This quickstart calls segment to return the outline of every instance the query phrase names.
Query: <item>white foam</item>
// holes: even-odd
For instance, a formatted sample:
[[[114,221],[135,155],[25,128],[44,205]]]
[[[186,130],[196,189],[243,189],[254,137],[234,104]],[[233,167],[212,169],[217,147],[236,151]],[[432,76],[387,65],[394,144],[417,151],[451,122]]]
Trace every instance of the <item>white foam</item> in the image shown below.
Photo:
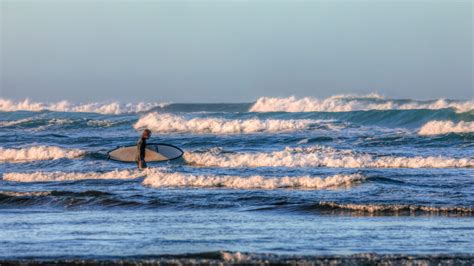
[[[460,207],[446,207],[424,206],[419,205],[389,204],[385,205],[381,204],[343,204],[332,202],[320,202],[319,205],[339,209],[345,209],[363,212],[375,213],[380,212],[393,212],[408,211],[413,212],[420,211],[433,213],[444,212],[459,212],[470,213],[474,212],[474,210],[470,208]]]
[[[85,154],[85,152],[81,150],[75,149],[64,149],[59,147],[53,146],[34,146],[32,147],[23,148],[17,149],[12,149],[4,148],[0,147],[0,162],[20,162],[42,160],[54,160],[62,158],[68,158],[70,159],[79,157]]]
[[[167,173],[158,171],[147,176],[142,184],[157,188],[164,187],[221,187],[243,189],[270,189],[287,188],[310,189],[319,189],[343,187],[348,187],[365,179],[365,177],[359,174],[347,175],[337,175],[326,177],[298,176],[299,177],[267,177],[255,175],[246,177],[236,176],[199,175],[186,174],[180,173]]]
[[[310,189],[322,189],[342,187],[348,187],[364,180],[366,178],[360,174],[344,175],[337,175],[326,177],[300,176],[292,177],[267,177],[254,175],[246,177],[236,176],[194,175],[174,172],[174,173],[166,172],[159,168],[150,168],[143,171],[133,170],[118,170],[106,172],[53,172],[36,172],[26,173],[16,172],[3,174],[3,180],[7,181],[26,182],[37,182],[68,181],[94,179],[134,179],[142,177],[146,177],[143,181],[144,185],[155,187],[221,187],[245,189],[268,189],[287,188]]]
[[[62,101],[51,103],[35,102],[28,99],[20,101],[14,101],[2,98],[0,98],[0,111],[8,112],[19,111],[40,111],[45,110],[61,112],[83,112],[107,114],[135,113],[149,110],[155,107],[164,107],[169,103],[147,103],[143,102],[137,103],[127,103],[125,104],[117,102],[105,103],[94,103],[74,104],[67,101]]]
[[[474,122],[466,122],[462,121],[457,123],[450,121],[430,121],[421,127],[418,133],[421,135],[436,135],[452,133],[470,133],[474,132]]]
[[[23,173],[19,172],[15,173],[3,173],[3,180],[7,181],[26,182],[39,182],[62,181],[84,180],[91,179],[133,179],[144,176],[146,173],[146,171],[142,172],[135,170],[114,170],[116,171],[102,172],[58,172],[60,171],[52,172],[39,172]]]
[[[327,123],[327,121],[313,120],[304,119],[300,120],[289,120],[269,119],[265,120],[257,119],[247,119],[243,120],[237,119],[207,118],[187,118],[183,116],[168,114],[161,114],[156,112],[147,114],[139,119],[133,127],[136,129],[150,128],[153,132],[164,133],[210,133],[221,134],[244,133],[271,132],[291,132],[309,129],[321,123]]]
[[[260,97],[249,110],[251,112],[342,112],[364,110],[391,110],[396,109],[400,110],[421,109],[436,109],[453,108],[459,112],[466,112],[474,109],[474,101],[448,101],[444,99],[439,99],[434,101],[424,102],[419,101],[403,102],[399,102],[392,100],[386,100],[381,96],[377,94],[372,94],[363,96],[343,95],[338,95],[323,99],[312,98],[312,97],[297,98],[293,96],[285,98],[271,97]],[[373,103],[367,100],[378,100]]]
[[[206,152],[185,152],[184,158],[188,163],[200,166],[213,167],[227,167],[231,168],[238,167],[324,167],[347,168],[447,168],[456,167],[460,168],[469,167],[474,167],[474,159],[462,158],[453,158],[432,156],[424,157],[420,156],[412,157],[386,156],[378,156],[362,153],[356,153],[349,150],[337,150],[322,146],[314,146],[305,148],[286,148],[285,150],[270,152],[240,153],[227,153],[214,150]]]

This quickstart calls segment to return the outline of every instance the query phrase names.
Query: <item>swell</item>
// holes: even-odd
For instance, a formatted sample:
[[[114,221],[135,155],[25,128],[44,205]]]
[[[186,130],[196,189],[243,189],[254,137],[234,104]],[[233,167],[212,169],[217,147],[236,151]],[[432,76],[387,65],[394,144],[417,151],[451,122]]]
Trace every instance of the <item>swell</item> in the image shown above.
[[[324,201],[308,204],[312,200],[296,197],[279,197],[272,194],[252,194],[244,193],[228,195],[219,194],[215,195],[209,195],[205,200],[192,194],[184,198],[182,194],[162,196],[153,193],[145,194],[137,194],[126,197],[117,194],[101,191],[92,190],[80,191],[54,191],[34,191],[30,192],[0,191],[0,207],[5,208],[32,207],[44,207],[77,209],[100,208],[135,208],[146,209],[154,208],[199,209],[209,209],[236,208],[243,211],[264,211],[307,212],[323,215],[377,216],[419,216],[428,215],[451,216],[474,216],[474,206],[460,206],[433,204],[428,205],[408,203],[393,204],[389,203],[367,203]],[[245,189],[257,189],[254,186],[250,187],[245,186]],[[349,186],[354,185],[354,180],[350,180]],[[322,189],[328,188],[324,186],[316,189]],[[164,183],[160,183],[159,187],[163,187]],[[177,187],[174,183],[171,187]]]
[[[284,113],[232,113],[228,112],[218,113],[173,113],[153,112],[143,115],[137,120],[135,115],[109,116],[100,116],[86,113],[78,118],[78,114],[65,113],[44,113],[28,117],[23,113],[11,113],[0,121],[0,128],[38,129],[36,130],[57,129],[109,128],[120,126],[128,127],[132,125],[137,129],[149,127],[160,133],[204,133],[221,134],[244,133],[273,132],[290,132],[320,129],[337,130],[352,125],[372,125],[384,127],[400,127],[419,130],[429,122],[437,121],[452,122],[454,130],[441,131],[437,134],[466,132],[473,128],[462,126],[462,130],[456,129],[456,125],[474,123],[474,111],[458,113],[450,109],[442,109],[440,110],[381,110],[338,112]]]
[[[55,190],[53,191],[16,192],[14,191],[0,191],[0,206],[7,207],[43,206],[53,207],[76,208],[99,207],[138,207],[144,204],[139,202],[122,199],[113,194],[107,192],[92,190],[74,192],[76,191],[59,191]]]
[[[418,156],[414,157],[392,156],[379,156],[371,154],[359,153],[349,150],[338,150],[324,146],[313,146],[309,147],[288,147],[283,150],[271,152],[235,153],[228,152],[218,149],[214,149],[204,152],[185,152],[183,157],[188,164],[209,167],[223,167],[227,168],[242,167],[323,167],[346,168],[463,168],[474,167],[474,158],[453,158],[438,156],[430,156],[426,157]]]
[[[320,119],[334,119],[338,121],[348,122],[361,125],[374,125],[386,127],[418,128],[427,123],[433,120],[441,120],[457,122],[462,121],[474,121],[474,111],[458,113],[450,109],[442,109],[440,110],[379,110],[357,111],[334,113],[327,112],[325,113],[314,113],[314,115]]]
[[[161,112],[180,112],[184,113],[205,112],[229,112],[234,113],[238,112],[243,113],[248,111],[252,105],[252,103],[206,103],[202,104],[196,103],[173,103],[161,106],[153,108],[148,111]]]
[[[270,133],[287,132],[312,131],[320,129],[331,130],[340,130],[350,126],[365,125],[372,125],[393,128],[401,127],[411,129],[425,136],[427,131],[423,128],[438,120],[446,124],[443,128],[448,128],[443,131],[439,130],[434,134],[457,133],[472,132],[472,124],[474,120],[474,112],[456,113],[452,110],[399,110],[377,111],[359,111],[336,113],[327,112],[286,114],[278,113],[252,114],[247,113],[228,115],[223,117],[215,117],[215,114],[202,115],[183,115],[167,113],[149,113],[140,117],[134,125],[135,129],[149,128],[158,133],[192,133],[229,134],[266,132]]]

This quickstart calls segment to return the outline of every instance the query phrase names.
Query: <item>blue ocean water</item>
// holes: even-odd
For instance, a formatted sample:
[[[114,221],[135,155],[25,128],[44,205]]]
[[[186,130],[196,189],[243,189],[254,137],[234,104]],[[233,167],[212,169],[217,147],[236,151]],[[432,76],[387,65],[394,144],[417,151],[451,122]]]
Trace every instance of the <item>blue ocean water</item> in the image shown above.
[[[474,246],[474,102],[441,100],[425,101],[384,99],[378,96],[336,96],[322,100],[310,98],[261,98],[254,103],[232,104],[87,104],[15,102],[0,100],[0,258],[138,256],[191,253],[224,250],[247,252],[302,255],[348,254],[371,252],[386,254],[419,254],[472,253]],[[118,146],[135,144],[143,128],[152,129],[152,142],[172,143],[185,151],[183,158],[169,162],[149,164],[149,169],[140,172],[135,165],[107,160],[106,152]]]

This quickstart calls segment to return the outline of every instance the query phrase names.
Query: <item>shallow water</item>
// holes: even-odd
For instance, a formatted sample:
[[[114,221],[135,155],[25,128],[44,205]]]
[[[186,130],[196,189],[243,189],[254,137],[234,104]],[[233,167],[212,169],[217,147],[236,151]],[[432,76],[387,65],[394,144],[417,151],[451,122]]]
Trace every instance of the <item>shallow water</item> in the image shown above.
[[[372,252],[394,254],[470,253],[474,248],[474,115],[472,102],[439,100],[422,102],[411,100],[388,100],[371,95],[364,97],[337,96],[323,100],[261,98],[254,104],[154,104],[127,105],[18,103],[0,100],[0,215],[0,256],[4,258],[21,257],[62,257],[137,256],[202,252],[220,250],[265,253],[310,255],[347,254]],[[146,171],[137,171],[134,165],[107,160],[106,152],[114,147],[136,143],[139,130],[146,127],[153,131],[151,142],[171,143],[185,150],[183,158],[171,162],[150,164]]]

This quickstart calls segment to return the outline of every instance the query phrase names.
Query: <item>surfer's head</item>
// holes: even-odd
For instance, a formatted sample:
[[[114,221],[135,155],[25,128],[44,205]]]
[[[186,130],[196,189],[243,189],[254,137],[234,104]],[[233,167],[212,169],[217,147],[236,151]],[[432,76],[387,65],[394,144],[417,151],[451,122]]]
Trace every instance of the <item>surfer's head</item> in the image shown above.
[[[149,137],[150,139],[151,134],[151,130],[147,129],[145,129],[142,134],[142,138],[148,139]]]

